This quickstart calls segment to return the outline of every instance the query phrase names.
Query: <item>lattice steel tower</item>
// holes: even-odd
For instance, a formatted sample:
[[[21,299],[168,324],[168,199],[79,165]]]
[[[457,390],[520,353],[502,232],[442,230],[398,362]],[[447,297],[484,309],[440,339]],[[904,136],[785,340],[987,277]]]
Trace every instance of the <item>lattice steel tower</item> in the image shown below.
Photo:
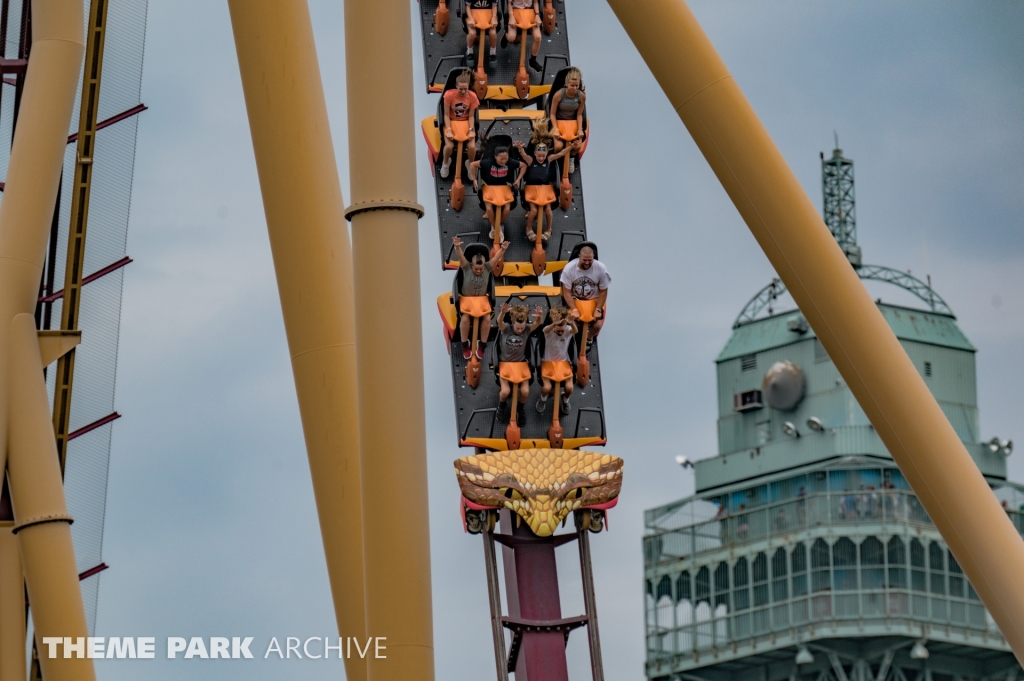
[[[646,511],[644,544],[647,677],[653,681],[1015,681],[1022,673],[1007,644],[801,312],[771,306],[786,288],[777,280],[753,297],[735,322],[731,337],[717,359],[719,453],[694,464],[696,495]],[[1010,441],[982,439],[978,418],[974,349],[946,304],[925,282],[887,267],[862,265],[856,243],[852,163],[837,149],[822,162],[825,220],[862,278],[896,285],[925,303],[920,310],[879,302],[878,306],[1019,531],[1024,532],[1024,487],[1006,480]]]
[[[853,160],[844,158],[836,140],[836,147],[827,161],[822,152],[821,157],[822,170],[823,214],[825,222],[853,265],[858,266],[862,263],[860,249],[857,245],[856,230],[855,191]]]

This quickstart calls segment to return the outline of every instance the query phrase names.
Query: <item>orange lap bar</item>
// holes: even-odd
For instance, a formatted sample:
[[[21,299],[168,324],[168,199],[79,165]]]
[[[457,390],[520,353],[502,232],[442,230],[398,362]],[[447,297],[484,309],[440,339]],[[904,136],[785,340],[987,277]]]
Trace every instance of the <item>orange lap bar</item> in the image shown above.
[[[529,380],[532,375],[528,363],[524,362],[501,362],[499,365],[499,375],[506,380],[512,383],[521,383]]]
[[[923,380],[771,138],[684,0],[607,0],[697,144],[835,364],[1020,661],[1024,664],[1024,589],[1020,588],[1024,567],[1024,543]]]
[[[585,322],[590,322],[595,321],[595,313],[598,303],[597,299],[587,300],[580,300],[574,300],[576,307],[580,314],[580,321]]]
[[[484,185],[482,189],[482,195],[484,202],[496,206],[504,206],[512,203],[514,199],[511,187],[507,185]]]
[[[525,187],[524,198],[528,203],[540,206],[545,206],[555,202],[557,199],[554,189],[549,183],[544,185],[529,185]]]
[[[464,314],[470,315],[472,317],[482,317],[490,313],[492,310],[489,300],[486,296],[460,296],[459,301],[460,311]]]
[[[558,135],[562,140],[572,141],[578,137],[579,129],[578,122],[576,119],[568,120],[560,120],[556,119],[556,124],[558,131]]]
[[[480,9],[471,9],[473,19],[478,28],[488,29],[492,27],[493,18],[493,14],[492,10]]]
[[[455,120],[451,120],[450,125],[453,137],[456,142],[464,142],[469,140],[470,125],[470,121]]]
[[[558,382],[565,381],[573,376],[573,371],[569,361],[564,360],[560,361],[542,361],[542,376],[550,380]]]
[[[515,21],[518,27],[530,29],[536,25],[536,12],[532,9],[527,9],[513,8],[512,10]]]

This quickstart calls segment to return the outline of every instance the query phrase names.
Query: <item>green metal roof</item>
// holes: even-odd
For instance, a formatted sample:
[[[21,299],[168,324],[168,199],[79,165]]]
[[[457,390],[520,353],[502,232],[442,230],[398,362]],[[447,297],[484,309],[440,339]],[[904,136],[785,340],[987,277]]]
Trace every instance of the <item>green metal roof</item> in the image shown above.
[[[877,305],[897,337],[904,341],[913,341],[972,352],[976,350],[956,322],[955,317],[881,303]],[[802,317],[798,310],[792,310],[737,326],[715,362],[721,362],[816,337],[812,329],[801,333],[789,329],[789,322]]]

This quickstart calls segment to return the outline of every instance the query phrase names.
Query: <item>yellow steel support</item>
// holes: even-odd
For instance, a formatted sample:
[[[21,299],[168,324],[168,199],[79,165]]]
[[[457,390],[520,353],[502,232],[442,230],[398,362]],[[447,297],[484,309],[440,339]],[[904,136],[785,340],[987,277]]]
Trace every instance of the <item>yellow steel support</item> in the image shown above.
[[[17,539],[13,532],[14,521],[0,521],[0,681],[24,681],[26,677],[26,605],[24,595],[24,584],[20,552],[18,548]]]
[[[387,637],[387,659],[370,659],[369,676],[373,680],[431,681],[434,677],[424,397],[417,222],[424,210],[416,203],[415,142],[416,126],[413,105],[411,18],[409,0],[345,0],[345,23],[351,190],[353,203],[346,212],[351,221],[355,270],[361,453],[368,634]]]
[[[52,428],[37,335],[33,317],[83,55],[83,4],[78,0],[34,0],[32,8],[33,44],[0,214],[0,468],[7,466],[21,560],[38,636],[84,637],[88,635]],[[86,658],[45,658],[41,660],[44,675],[51,681],[90,681],[95,678],[91,661]],[[3,622],[12,615],[4,607]]]
[[[108,0],[91,0],[87,28],[85,63],[80,105],[76,163],[72,185],[72,208],[67,253],[60,330],[76,330],[81,307],[81,291],[95,148],[95,139],[103,61]],[[65,469],[76,352],[72,351],[59,358],[55,375],[56,385],[53,412],[53,424],[62,474]]]
[[[338,626],[340,635],[365,638],[364,593],[354,317],[351,250],[343,214],[344,208],[308,8],[306,0],[229,0],[229,7],[272,250]],[[355,681],[366,679],[366,662],[354,656],[346,661],[346,678]]]
[[[608,0],[611,6],[754,235],[816,333],[1021,662],[1024,663],[1024,544],[919,374],[709,40],[684,0]]]

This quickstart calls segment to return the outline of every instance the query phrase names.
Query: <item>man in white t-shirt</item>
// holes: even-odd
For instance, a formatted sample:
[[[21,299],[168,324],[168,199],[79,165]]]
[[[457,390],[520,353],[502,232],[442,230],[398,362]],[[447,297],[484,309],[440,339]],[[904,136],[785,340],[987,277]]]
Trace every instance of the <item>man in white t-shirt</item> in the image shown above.
[[[577,258],[570,261],[561,272],[562,296],[570,310],[576,310],[574,300],[597,300],[596,320],[590,324],[589,338],[596,338],[603,326],[605,318],[605,307],[611,278],[604,264],[596,259],[596,245],[590,242],[582,242]]]

